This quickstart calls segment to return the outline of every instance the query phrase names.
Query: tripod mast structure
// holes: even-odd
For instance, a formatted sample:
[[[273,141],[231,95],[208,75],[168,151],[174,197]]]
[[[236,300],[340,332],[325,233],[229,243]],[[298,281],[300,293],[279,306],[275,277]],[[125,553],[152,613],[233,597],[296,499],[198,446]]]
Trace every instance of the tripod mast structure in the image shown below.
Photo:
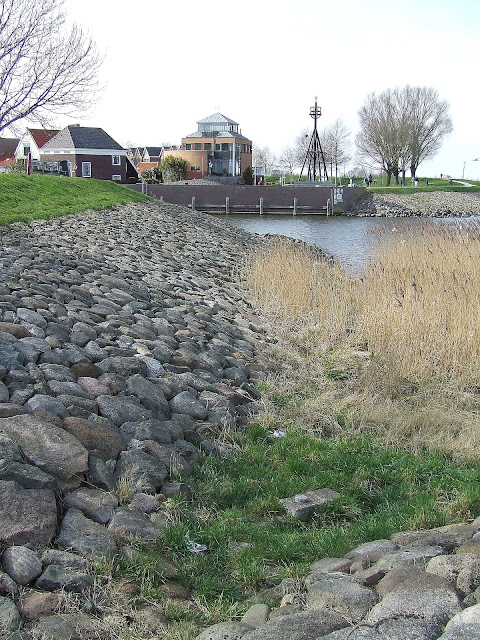
[[[321,114],[321,108],[317,106],[317,97],[315,97],[315,103],[314,107],[311,107],[309,115],[314,119],[314,128],[309,143],[300,175],[300,180],[302,176],[306,165],[307,167],[307,180],[315,182],[318,174],[319,181],[322,181],[322,168],[324,180],[327,181],[328,177],[325,160],[320,141],[317,128],[317,121]]]

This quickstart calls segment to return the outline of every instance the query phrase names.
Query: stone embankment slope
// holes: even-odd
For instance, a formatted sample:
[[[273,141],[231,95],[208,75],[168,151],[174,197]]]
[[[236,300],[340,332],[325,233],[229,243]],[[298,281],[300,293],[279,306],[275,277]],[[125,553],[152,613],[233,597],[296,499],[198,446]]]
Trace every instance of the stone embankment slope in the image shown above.
[[[257,394],[254,384],[269,365],[260,354],[267,339],[250,313],[250,307],[232,274],[244,255],[262,239],[220,221],[173,205],[150,203],[126,206],[25,225],[14,225],[0,230],[0,636],[12,640],[86,640],[119,636],[99,632],[109,626],[109,612],[96,610],[90,599],[92,582],[87,563],[96,556],[135,552],[124,540],[130,536],[154,541],[168,520],[163,500],[177,492],[189,492],[185,480],[201,454],[222,455],[221,430],[245,425]],[[480,636],[477,588],[480,582],[479,522],[435,531],[400,534],[389,541],[374,541],[355,550],[345,558],[319,560],[306,580],[281,584],[285,596],[280,607],[272,611],[261,603],[252,607],[241,622],[227,623],[202,632],[201,639],[244,640],[395,639],[473,638]],[[143,608],[129,624],[143,623],[143,639],[168,638],[168,621],[158,606]],[[65,608],[65,592],[77,594],[80,610],[76,614]],[[165,562],[165,580],[176,577],[175,567]]]
[[[246,423],[252,401],[259,398],[253,383],[265,367],[256,347],[266,339],[250,317],[250,310],[232,274],[259,238],[216,220],[174,205],[150,203],[131,205],[0,229],[0,544],[0,638],[23,627],[22,634],[11,638],[50,637],[60,640],[71,636],[66,619],[52,613],[62,607],[62,591],[87,592],[92,585],[86,561],[95,556],[122,553],[122,540],[129,535],[155,541],[167,520],[161,501],[187,487],[174,479],[187,477],[201,453],[218,454],[221,446],[215,439],[221,431]]]
[[[434,192],[425,192],[398,194],[386,193],[367,193],[354,203],[348,211],[348,215],[388,217],[403,216],[419,216],[442,217],[480,215],[480,193],[476,192],[469,193],[463,192],[449,192],[438,191]]]

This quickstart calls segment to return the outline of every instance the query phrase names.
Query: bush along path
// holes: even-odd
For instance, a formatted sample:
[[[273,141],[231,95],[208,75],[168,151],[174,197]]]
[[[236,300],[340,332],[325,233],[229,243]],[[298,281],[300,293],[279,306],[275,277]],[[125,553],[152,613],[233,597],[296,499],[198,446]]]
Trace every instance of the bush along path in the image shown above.
[[[266,366],[256,348],[265,338],[250,317],[248,307],[231,275],[258,238],[181,207],[147,203],[24,224],[16,223],[0,229],[0,539],[2,547],[0,582],[0,637],[23,638],[91,638],[93,621],[83,614],[66,616],[61,604],[66,593],[89,593],[94,587],[87,560],[120,555],[127,539],[155,540],[167,522],[162,500],[189,489],[183,483],[201,454],[216,455],[218,435],[246,422],[251,402],[260,397],[253,384]]]

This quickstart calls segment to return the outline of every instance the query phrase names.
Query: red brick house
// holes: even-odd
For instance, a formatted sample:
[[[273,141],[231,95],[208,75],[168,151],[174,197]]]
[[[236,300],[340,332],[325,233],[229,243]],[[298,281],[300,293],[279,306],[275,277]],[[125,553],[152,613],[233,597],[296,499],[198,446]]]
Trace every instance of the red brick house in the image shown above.
[[[40,150],[40,162],[59,162],[62,169],[69,175],[73,177],[94,178],[106,180],[112,180],[125,183],[130,179],[134,180],[138,177],[135,170],[126,156],[127,151],[101,128],[85,127],[78,125],[69,125],[60,131],[43,145]]]

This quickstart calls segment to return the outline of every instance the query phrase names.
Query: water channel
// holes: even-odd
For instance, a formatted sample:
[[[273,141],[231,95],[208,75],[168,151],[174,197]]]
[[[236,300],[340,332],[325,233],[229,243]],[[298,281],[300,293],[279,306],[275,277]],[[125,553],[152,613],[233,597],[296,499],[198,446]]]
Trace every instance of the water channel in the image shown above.
[[[394,232],[407,224],[418,224],[426,218],[413,217],[403,218],[340,216],[306,215],[302,216],[280,215],[231,214],[221,216],[227,221],[245,230],[261,234],[278,234],[301,240],[319,247],[339,260],[348,268],[356,272],[361,271],[373,249],[375,242],[375,230],[385,228]],[[453,218],[446,219],[428,218],[433,224],[451,222],[459,219]]]

